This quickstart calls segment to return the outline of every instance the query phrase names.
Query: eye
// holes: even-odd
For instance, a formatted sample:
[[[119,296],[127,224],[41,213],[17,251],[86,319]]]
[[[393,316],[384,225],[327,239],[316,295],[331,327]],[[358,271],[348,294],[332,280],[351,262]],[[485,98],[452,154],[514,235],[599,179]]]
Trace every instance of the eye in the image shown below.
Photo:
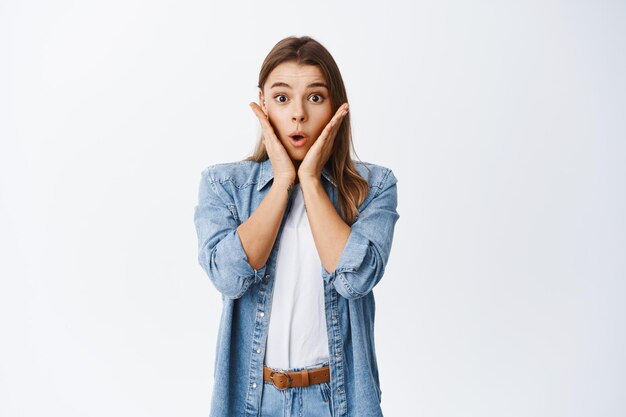
[[[277,94],[279,95],[274,96],[274,99],[279,102],[281,103],[285,103],[286,102],[286,96],[282,94]],[[281,97],[285,99],[285,100],[280,100]]]
[[[311,99],[316,98],[313,102],[318,103],[322,102],[324,99],[324,97],[322,95],[318,94],[314,94],[310,96]]]

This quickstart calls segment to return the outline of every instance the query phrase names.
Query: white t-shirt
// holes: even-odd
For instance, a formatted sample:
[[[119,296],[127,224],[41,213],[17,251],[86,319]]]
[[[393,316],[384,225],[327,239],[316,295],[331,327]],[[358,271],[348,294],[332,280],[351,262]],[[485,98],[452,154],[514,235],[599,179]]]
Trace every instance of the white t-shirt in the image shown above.
[[[264,364],[269,367],[283,370],[314,365],[329,359],[328,340],[325,313],[324,285],[321,275],[321,262],[314,241],[304,206],[302,191],[299,183],[294,185],[291,210],[285,222],[278,251],[277,262]]]

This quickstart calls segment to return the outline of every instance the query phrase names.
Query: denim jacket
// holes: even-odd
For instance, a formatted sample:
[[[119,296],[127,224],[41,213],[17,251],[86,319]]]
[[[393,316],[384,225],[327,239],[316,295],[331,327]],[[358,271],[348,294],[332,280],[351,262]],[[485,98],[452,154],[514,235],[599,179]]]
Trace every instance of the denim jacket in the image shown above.
[[[241,161],[211,165],[202,172],[199,190],[199,200],[194,212],[194,221],[198,238],[198,261],[222,297],[223,304],[214,365],[214,384],[210,416],[215,417],[256,417],[260,414],[265,346],[271,312],[272,297],[278,249],[284,224],[291,207],[290,198],[276,240],[266,264],[257,270],[249,265],[236,228],[250,216],[259,205],[272,185],[273,170],[269,159],[262,162]],[[351,232],[334,271],[328,272],[322,265],[319,276],[324,282],[325,307],[331,372],[331,405],[334,416],[349,417],[383,416],[380,406],[381,393],[374,341],[375,300],[372,290],[382,277],[390,254],[395,225],[398,219],[396,178],[390,169],[367,162],[354,161],[358,171],[370,184],[368,196],[359,207],[359,215],[351,227]],[[322,175],[322,186],[338,210],[338,189],[325,166]]]

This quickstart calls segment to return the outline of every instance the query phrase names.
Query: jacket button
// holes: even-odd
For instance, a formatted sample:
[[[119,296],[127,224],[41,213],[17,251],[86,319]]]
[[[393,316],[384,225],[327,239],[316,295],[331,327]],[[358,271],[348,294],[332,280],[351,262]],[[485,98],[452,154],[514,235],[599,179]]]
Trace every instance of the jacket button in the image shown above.
[[[260,317],[264,317],[265,313],[263,312],[261,312],[259,313]]]

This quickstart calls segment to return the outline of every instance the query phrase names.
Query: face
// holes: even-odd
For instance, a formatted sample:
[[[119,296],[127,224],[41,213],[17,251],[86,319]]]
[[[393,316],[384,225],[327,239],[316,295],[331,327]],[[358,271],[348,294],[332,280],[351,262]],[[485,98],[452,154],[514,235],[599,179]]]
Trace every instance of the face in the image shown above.
[[[314,65],[304,65],[293,62],[284,62],[277,66],[270,74],[264,86],[263,91],[258,91],[262,109],[269,115],[269,120],[277,136],[294,162],[303,160],[307,152],[318,138],[332,117],[332,109],[328,87],[323,74],[319,67]],[[289,136],[298,131],[306,137],[302,140],[295,142]]]

